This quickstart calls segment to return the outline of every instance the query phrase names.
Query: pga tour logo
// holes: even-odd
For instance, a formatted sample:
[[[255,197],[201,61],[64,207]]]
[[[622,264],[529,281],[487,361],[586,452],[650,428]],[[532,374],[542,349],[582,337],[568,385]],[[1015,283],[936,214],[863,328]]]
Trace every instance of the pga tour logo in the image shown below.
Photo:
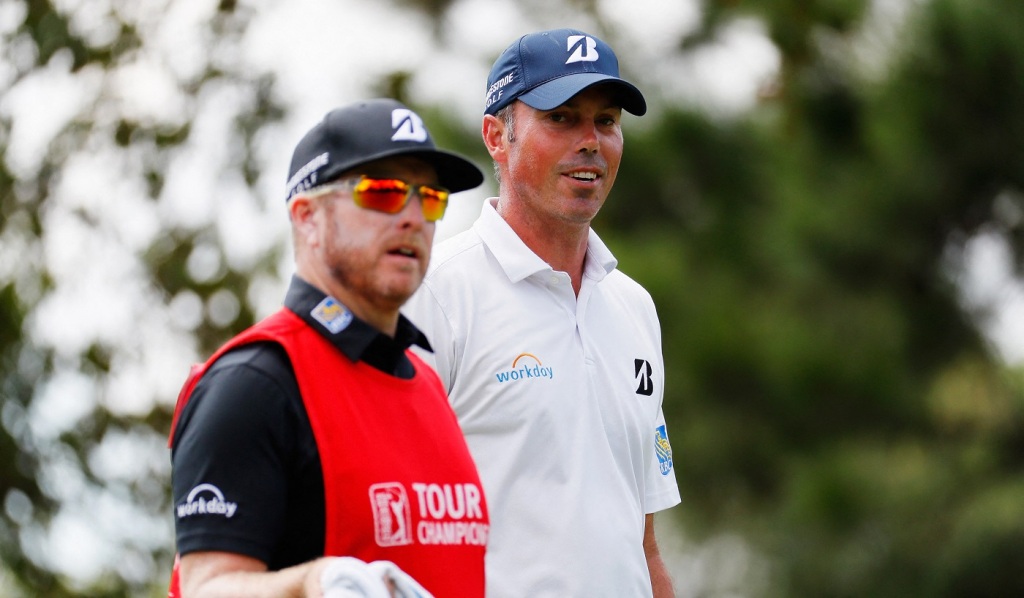
[[[486,545],[489,528],[484,512],[483,493],[475,483],[444,484],[415,482],[411,484],[412,492],[406,492],[406,486],[399,482],[376,483],[369,487],[369,498],[374,520],[375,540],[378,546],[387,547],[417,543],[421,545]]]
[[[396,482],[373,484],[369,489],[371,505],[374,514],[375,532],[375,538],[378,545],[383,547],[406,545],[412,543],[410,506],[407,494],[403,485]]]

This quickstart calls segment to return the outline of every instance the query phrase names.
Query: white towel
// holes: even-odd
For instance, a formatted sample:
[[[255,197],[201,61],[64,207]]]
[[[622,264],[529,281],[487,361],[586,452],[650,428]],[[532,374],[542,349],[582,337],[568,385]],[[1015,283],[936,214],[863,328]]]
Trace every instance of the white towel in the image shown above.
[[[391,561],[376,561],[368,563],[352,557],[332,557],[321,575],[321,588],[325,598],[433,598],[429,592]],[[394,586],[394,594],[391,593],[385,580],[390,580]]]
[[[389,561],[380,560],[369,563],[370,568],[392,582],[395,588],[394,593],[394,598],[434,598],[431,594],[410,576],[393,563]]]

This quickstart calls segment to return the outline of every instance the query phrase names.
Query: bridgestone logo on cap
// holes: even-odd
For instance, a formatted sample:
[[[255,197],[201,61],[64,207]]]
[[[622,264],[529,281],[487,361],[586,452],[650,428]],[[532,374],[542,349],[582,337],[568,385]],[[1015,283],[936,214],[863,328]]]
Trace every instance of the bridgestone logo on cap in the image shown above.
[[[426,128],[421,118],[414,112],[408,109],[403,108],[401,109],[396,109],[392,111],[392,127],[394,132],[391,138],[392,141],[404,141],[425,142],[428,137]]]
[[[500,92],[495,98],[494,94],[513,82],[515,78],[515,72],[510,72],[492,84],[485,95],[485,108],[497,101],[503,96]]]

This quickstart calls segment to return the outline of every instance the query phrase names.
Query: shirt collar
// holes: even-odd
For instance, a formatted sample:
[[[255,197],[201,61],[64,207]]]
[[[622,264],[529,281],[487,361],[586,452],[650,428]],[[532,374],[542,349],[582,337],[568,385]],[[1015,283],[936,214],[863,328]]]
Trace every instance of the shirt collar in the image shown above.
[[[536,273],[553,271],[552,267],[530,250],[503,218],[496,211],[497,198],[488,198],[483,204],[480,216],[472,226],[494,256],[511,282],[518,282]],[[589,229],[589,233],[584,275],[597,281],[601,280],[617,267],[617,260],[610,250],[593,229]]]
[[[390,337],[354,315],[340,302],[298,276],[293,275],[284,300],[284,305],[325,338],[353,362],[361,360],[390,373],[394,368],[392,362],[403,359],[405,349],[417,345],[429,351],[433,351],[425,335],[410,321],[400,314],[394,338]]]

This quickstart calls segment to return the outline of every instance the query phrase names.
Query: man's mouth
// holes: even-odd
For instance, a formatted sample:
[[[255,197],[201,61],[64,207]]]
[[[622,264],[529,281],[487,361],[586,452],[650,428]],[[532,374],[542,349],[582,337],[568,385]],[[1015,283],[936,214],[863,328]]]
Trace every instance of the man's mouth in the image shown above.
[[[418,252],[414,248],[403,246],[390,250],[388,253],[392,255],[397,255],[405,257],[415,258],[418,256]]]
[[[595,172],[591,171],[573,171],[565,174],[567,176],[576,180],[584,182],[592,182],[598,179],[599,175]]]

